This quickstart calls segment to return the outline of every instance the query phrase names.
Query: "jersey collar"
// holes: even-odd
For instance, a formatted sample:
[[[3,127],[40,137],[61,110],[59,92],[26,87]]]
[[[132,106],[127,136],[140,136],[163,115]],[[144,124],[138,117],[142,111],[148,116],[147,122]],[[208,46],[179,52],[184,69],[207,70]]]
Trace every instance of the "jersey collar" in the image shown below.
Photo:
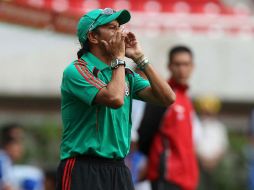
[[[95,56],[92,53],[88,52],[86,53],[83,55],[82,55],[81,59],[82,59],[90,64],[94,65],[97,69],[102,70],[107,69],[105,68],[110,68],[110,67]]]
[[[184,92],[188,90],[189,86],[187,85],[183,85],[178,83],[172,78],[170,78],[168,82],[173,89],[175,89],[179,90],[184,91]]]

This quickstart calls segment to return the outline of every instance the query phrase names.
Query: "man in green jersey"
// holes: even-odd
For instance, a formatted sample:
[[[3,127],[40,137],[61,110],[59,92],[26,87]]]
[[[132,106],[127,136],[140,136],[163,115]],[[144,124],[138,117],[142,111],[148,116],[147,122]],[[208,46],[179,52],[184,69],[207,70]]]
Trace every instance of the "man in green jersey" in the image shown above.
[[[130,173],[124,164],[123,160],[128,153],[130,146],[131,122],[131,110],[133,98],[167,106],[173,103],[175,99],[175,94],[167,83],[155,71],[143,53],[138,43],[134,34],[130,32],[124,32],[120,25],[127,23],[131,18],[130,13],[126,10],[122,10],[117,12],[109,8],[104,9],[97,9],[89,12],[80,19],[77,28],[77,35],[81,45],[81,49],[78,53],[78,59],[73,62],[64,70],[61,88],[62,99],[61,112],[62,110],[63,132],[61,146],[61,161],[58,168],[57,183],[57,190],[101,190],[129,190],[133,189]],[[131,58],[145,74],[148,80],[145,80],[137,74],[125,67],[124,57]]]

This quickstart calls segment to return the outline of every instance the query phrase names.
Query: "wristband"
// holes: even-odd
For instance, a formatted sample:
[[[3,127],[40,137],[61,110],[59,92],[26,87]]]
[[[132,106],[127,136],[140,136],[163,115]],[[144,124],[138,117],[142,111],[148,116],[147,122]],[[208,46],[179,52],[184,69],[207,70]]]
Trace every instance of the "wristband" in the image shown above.
[[[136,59],[133,59],[133,61],[137,64],[143,60],[144,56],[143,53],[141,56]]]
[[[138,68],[142,71],[144,71],[146,66],[149,64],[149,61],[147,57],[143,57],[142,59],[137,62],[136,63]]]

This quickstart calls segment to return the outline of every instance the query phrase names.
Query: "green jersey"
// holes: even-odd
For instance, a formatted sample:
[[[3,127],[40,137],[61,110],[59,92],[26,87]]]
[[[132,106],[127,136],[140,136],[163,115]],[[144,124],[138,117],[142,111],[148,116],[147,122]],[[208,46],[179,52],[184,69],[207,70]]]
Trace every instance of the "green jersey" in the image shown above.
[[[64,159],[78,155],[94,155],[109,158],[123,158],[128,154],[130,146],[131,124],[131,119],[132,99],[137,98],[137,92],[149,86],[149,81],[145,80],[137,74],[126,68],[125,85],[125,90],[124,105],[117,109],[114,109],[106,106],[93,104],[94,99],[99,90],[107,85],[111,81],[112,75],[112,71],[110,67],[101,61],[91,53],[86,53],[80,58],[82,59],[73,62],[64,70],[61,88],[61,94],[62,98],[61,109],[63,125],[63,131],[61,147],[61,159]]]

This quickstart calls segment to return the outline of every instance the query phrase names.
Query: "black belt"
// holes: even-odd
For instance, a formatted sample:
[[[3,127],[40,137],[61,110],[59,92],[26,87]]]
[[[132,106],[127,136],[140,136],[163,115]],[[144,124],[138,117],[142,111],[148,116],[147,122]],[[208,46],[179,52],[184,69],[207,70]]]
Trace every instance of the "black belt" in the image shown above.
[[[124,159],[122,158],[107,158],[94,155],[78,155],[74,157],[78,158],[77,159],[77,160],[90,162],[101,163],[115,164],[119,164],[124,165]]]

